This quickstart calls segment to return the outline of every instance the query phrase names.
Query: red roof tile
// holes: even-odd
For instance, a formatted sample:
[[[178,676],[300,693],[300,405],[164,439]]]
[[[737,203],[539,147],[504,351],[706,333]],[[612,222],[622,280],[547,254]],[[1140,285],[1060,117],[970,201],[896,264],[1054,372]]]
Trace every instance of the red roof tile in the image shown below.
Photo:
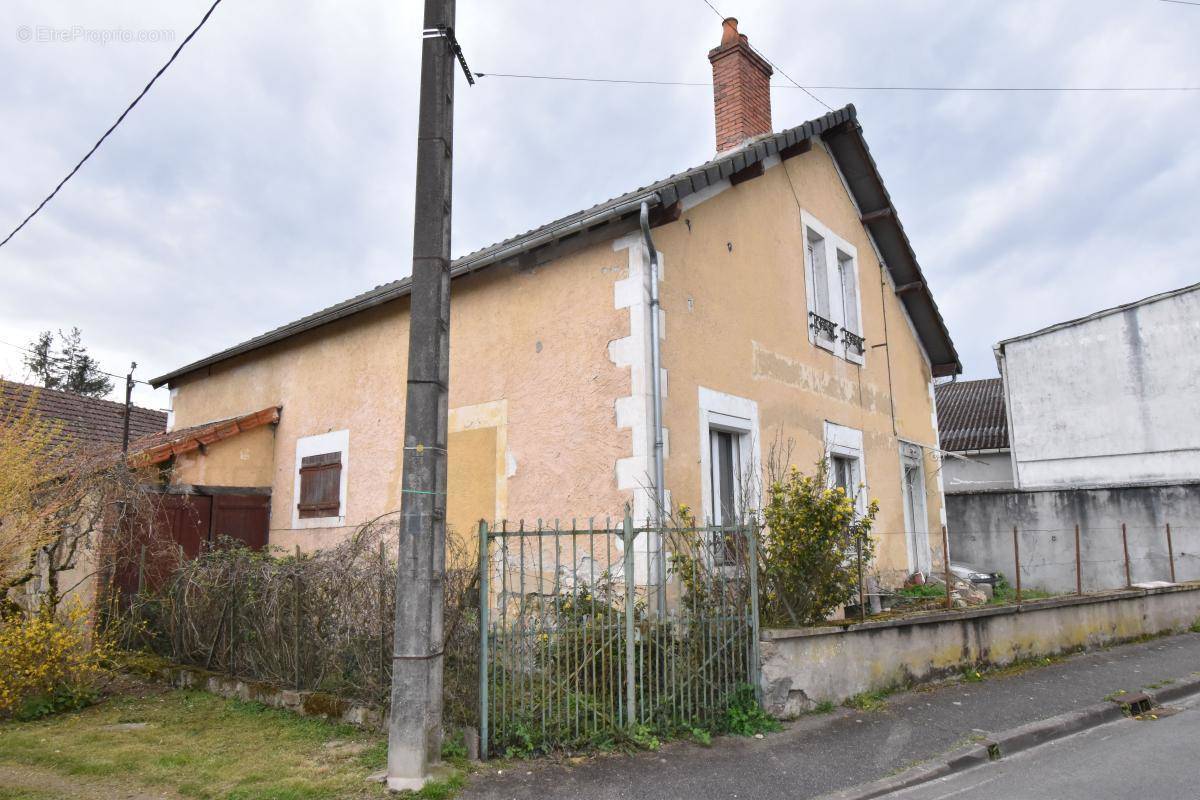
[[[33,411],[42,419],[56,421],[61,424],[60,440],[86,447],[121,447],[123,431],[124,404],[0,379],[0,408],[7,413],[20,412],[33,400]],[[133,406],[130,415],[130,440],[165,431],[167,413]]]
[[[163,462],[178,454],[185,453],[230,437],[265,424],[274,424],[279,422],[281,407],[271,406],[262,410],[173,431],[158,433],[138,440],[130,444],[130,460],[138,466],[143,466]]]

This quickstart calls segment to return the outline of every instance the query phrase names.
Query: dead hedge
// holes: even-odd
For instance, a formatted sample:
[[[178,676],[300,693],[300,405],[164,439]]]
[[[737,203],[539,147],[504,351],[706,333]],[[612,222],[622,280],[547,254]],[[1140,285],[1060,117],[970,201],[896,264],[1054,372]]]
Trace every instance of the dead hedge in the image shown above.
[[[191,560],[182,562],[156,589],[145,589],[115,617],[126,645],[151,651],[174,662],[294,689],[320,691],[384,707],[390,695],[399,515],[391,515],[363,526],[341,544],[312,552],[268,553],[253,551],[232,540],[220,541]],[[450,724],[474,724],[478,714],[478,558],[449,534],[445,588],[445,717]]]

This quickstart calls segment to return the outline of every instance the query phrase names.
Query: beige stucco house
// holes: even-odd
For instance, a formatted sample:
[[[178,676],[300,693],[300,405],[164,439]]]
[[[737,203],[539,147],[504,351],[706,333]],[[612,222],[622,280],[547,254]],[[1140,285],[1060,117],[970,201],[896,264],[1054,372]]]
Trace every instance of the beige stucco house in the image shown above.
[[[684,504],[717,521],[759,489],[772,441],[792,439],[791,462],[804,470],[829,457],[834,477],[880,502],[878,566],[886,577],[928,567],[944,520],[932,380],[961,371],[956,352],[850,106],[778,133],[771,133],[768,67],[729,24],[722,44],[710,53],[717,90],[718,156],[706,163],[458,259],[453,264],[447,520],[461,536],[479,521],[619,515],[628,503],[639,518],[653,512],[654,444],[649,258],[639,227],[639,209],[648,205],[659,263],[661,380],[665,490],[672,506]],[[410,283],[403,278],[154,379],[171,387],[174,431],[173,481],[183,484],[270,490],[269,544],[313,549],[337,540],[367,521],[399,508]],[[277,420],[197,443],[188,430],[277,408]]]

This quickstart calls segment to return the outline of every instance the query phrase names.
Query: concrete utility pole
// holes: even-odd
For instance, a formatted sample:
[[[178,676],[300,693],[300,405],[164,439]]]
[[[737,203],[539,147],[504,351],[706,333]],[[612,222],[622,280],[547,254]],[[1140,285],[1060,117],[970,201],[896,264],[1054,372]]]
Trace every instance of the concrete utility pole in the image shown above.
[[[454,42],[455,0],[425,0],[416,182],[416,196],[401,511],[387,777],[390,790],[419,789],[429,780],[429,765],[440,760],[443,680],[443,601],[448,373],[449,369],[450,258],[454,75],[457,54]]]

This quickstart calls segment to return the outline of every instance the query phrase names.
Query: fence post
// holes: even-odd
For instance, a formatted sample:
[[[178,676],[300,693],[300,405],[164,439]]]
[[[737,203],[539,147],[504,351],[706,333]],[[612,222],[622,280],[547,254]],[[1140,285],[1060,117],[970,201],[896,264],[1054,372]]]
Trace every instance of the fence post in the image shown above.
[[[488,686],[489,639],[488,635],[490,595],[489,584],[489,565],[488,526],[485,520],[481,519],[479,525],[479,625],[480,629],[479,652],[479,700],[480,704],[479,753],[480,760],[487,760],[488,752],[489,721],[488,716],[489,703]]]
[[[139,596],[143,593],[145,586],[145,567],[146,545],[142,543],[140,550],[137,584],[137,593]]]
[[[1019,539],[1017,526],[1013,526],[1013,539],[1015,570],[1015,593],[1016,603],[1020,606],[1022,599],[1021,579],[1020,564]]]
[[[388,686],[388,675],[387,671],[388,663],[386,643],[386,635],[387,629],[394,615],[385,613],[386,593],[386,587],[388,582],[387,569],[386,544],[382,536],[379,543],[379,569],[378,604],[380,619],[379,642],[379,653],[380,669],[379,674],[380,688],[382,689]]]
[[[856,546],[857,554],[858,600],[859,598],[859,616],[860,622],[865,621],[865,598],[863,578],[863,539],[861,529],[857,536],[857,542]]]
[[[1077,595],[1082,595],[1081,557],[1080,538],[1080,527],[1077,522],[1074,529],[1075,539],[1075,550],[1076,572]]]
[[[750,566],[750,605],[752,638],[751,667],[753,684],[755,688],[756,699],[761,706],[762,701],[761,670],[759,651],[760,624],[759,617],[758,575],[757,530],[756,526],[751,525],[745,529],[749,538],[748,546]]]
[[[1173,553],[1172,535],[1170,523],[1166,523],[1166,532],[1170,572],[1170,578],[1172,583],[1176,583],[1176,575],[1174,558]]]
[[[226,668],[229,673],[236,677],[237,673],[236,666],[236,635],[237,631],[236,620],[238,601],[238,567],[236,561],[232,571],[231,582],[231,593],[229,605],[230,611],[228,630],[228,646],[229,654]]]
[[[300,576],[299,572],[301,555],[300,547],[298,543],[295,547],[296,566],[292,581],[293,595],[293,653],[295,661],[294,679],[296,691],[302,690],[300,645],[301,639],[301,619],[300,608],[301,604],[300,591]]]
[[[1126,588],[1132,588],[1131,573],[1126,528],[1126,523],[1122,522],[1121,531],[1124,554],[1125,573],[1126,577]]]
[[[623,533],[623,561],[625,585],[625,660],[626,682],[626,722],[629,727],[636,725],[636,689],[634,639],[635,579],[634,550],[634,535],[632,518],[628,510],[624,516]]]
[[[945,604],[947,609],[952,609],[953,605],[951,597],[951,571],[948,552],[948,534],[946,526],[941,525],[945,584]]]

